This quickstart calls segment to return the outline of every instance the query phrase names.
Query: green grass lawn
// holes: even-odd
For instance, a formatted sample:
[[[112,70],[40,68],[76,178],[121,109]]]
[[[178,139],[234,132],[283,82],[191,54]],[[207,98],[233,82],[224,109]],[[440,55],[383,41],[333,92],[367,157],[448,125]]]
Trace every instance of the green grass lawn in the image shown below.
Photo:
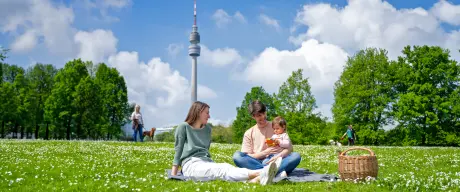
[[[186,182],[166,180],[165,170],[170,168],[174,152],[173,143],[158,143],[150,142],[142,143],[95,141],[45,141],[23,140],[0,140],[0,191],[171,191],[303,191],[429,191],[458,191],[460,187],[460,148],[396,147],[369,147],[376,153],[379,164],[379,173],[377,181],[357,183],[349,182],[321,182],[293,183],[285,181],[267,186],[237,182],[214,181],[210,182]],[[338,160],[335,146],[295,146],[294,150],[301,154],[303,162],[298,166],[319,173],[338,174]],[[216,162],[227,162],[233,164],[232,155],[236,150],[240,149],[240,145],[220,144],[212,144],[211,151],[213,158]],[[364,154],[366,152],[356,152],[349,155]]]

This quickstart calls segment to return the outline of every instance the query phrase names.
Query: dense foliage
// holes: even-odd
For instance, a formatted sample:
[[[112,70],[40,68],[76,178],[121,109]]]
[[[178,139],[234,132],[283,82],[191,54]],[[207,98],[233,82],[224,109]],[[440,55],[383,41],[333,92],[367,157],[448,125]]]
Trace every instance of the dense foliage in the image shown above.
[[[0,104],[1,138],[11,133],[11,137],[30,138],[33,134],[36,138],[53,139],[112,139],[118,137],[122,132],[121,128],[126,122],[130,112],[127,97],[127,89],[124,79],[115,68],[111,68],[102,63],[95,66],[90,62],[85,62],[77,59],[68,62],[63,68],[57,69],[52,65],[39,63],[30,67],[25,70],[19,66],[1,63],[1,77]],[[5,57],[5,53],[0,53],[1,62]]]
[[[230,127],[213,126],[213,142],[230,143],[241,143],[244,132],[256,123],[248,113],[248,104],[257,99],[266,104],[268,121],[279,115],[284,116],[288,123],[288,132],[294,144],[327,144],[330,139],[338,141],[345,131],[347,125],[352,124],[357,134],[357,144],[370,145],[403,145],[460,146],[460,66],[458,62],[450,58],[450,52],[437,46],[407,46],[402,50],[402,55],[395,60],[390,60],[385,49],[368,48],[359,51],[348,59],[340,76],[334,87],[334,102],[332,107],[333,119],[329,119],[317,111],[316,100],[308,80],[301,69],[292,72],[276,93],[270,94],[261,86],[252,87],[246,94],[237,110],[236,118]],[[32,133],[40,138],[71,139],[77,138],[110,139],[119,136],[133,106],[128,105],[127,96],[127,89],[124,79],[115,68],[111,68],[104,64],[94,65],[90,62],[84,62],[79,59],[70,61],[61,69],[56,69],[53,65],[37,64],[25,70],[20,67],[3,63],[6,57],[7,50],[0,49],[0,136],[4,137],[11,132],[15,138],[20,133],[21,137],[31,137]],[[174,141],[173,131],[156,135],[158,141]]]
[[[237,108],[237,117],[233,124],[234,136],[234,141],[240,142],[245,130],[256,124],[247,111],[248,104],[255,99],[261,100],[269,106],[269,119],[276,115],[281,115],[285,117],[288,123],[288,132],[294,144],[326,144],[330,138],[337,141],[346,130],[347,125],[352,124],[357,134],[357,144],[374,145],[417,145],[460,146],[460,65],[449,57],[449,51],[436,46],[406,46],[402,52],[404,54],[395,61],[390,61],[385,50],[381,49],[369,48],[358,52],[353,56],[349,58],[339,79],[334,85],[333,121],[329,121],[320,114],[312,112],[316,109],[316,101],[310,90],[308,78],[302,78],[302,70],[294,71],[286,81],[273,96],[268,95],[261,87],[254,87],[246,95],[240,107]]]

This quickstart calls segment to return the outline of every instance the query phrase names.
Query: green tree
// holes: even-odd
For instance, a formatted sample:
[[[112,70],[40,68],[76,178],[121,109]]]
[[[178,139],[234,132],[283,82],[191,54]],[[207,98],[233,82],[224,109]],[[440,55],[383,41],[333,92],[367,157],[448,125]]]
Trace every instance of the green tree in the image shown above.
[[[27,89],[26,85],[26,81],[24,78],[24,69],[16,65],[9,65],[1,62],[2,68],[3,78],[2,83],[8,83],[12,84],[14,97],[5,99],[15,103],[14,113],[8,113],[8,117],[4,117],[13,124],[13,128],[9,130],[13,132],[13,136],[17,136],[18,132],[18,127],[21,127],[22,118],[24,118],[20,115],[25,115],[24,110],[28,109],[23,106],[25,100],[26,94],[24,93]],[[8,90],[4,91],[9,94]],[[11,110],[5,108],[3,110]]]
[[[383,141],[384,135],[381,134],[383,126],[391,122],[390,106],[392,95],[392,89],[389,72],[390,66],[387,56],[387,52],[382,49],[369,48],[361,51],[349,58],[339,79],[335,84],[334,91],[335,100],[332,109],[334,120],[337,125],[337,129],[336,134],[343,134],[346,129],[346,125],[352,124],[358,135],[358,142],[365,144],[377,144]]]
[[[9,51],[5,49],[0,46],[0,85],[3,81],[3,63],[2,63],[7,57],[7,51]]]
[[[35,138],[39,138],[40,133],[39,130],[41,124],[49,124],[44,121],[44,114],[45,102],[50,95],[54,83],[53,79],[57,72],[57,69],[53,65],[49,64],[42,64],[38,63],[31,67],[27,70],[26,75],[30,81],[30,89],[31,101],[30,112],[32,117],[31,122],[35,128]],[[48,130],[44,130],[47,132],[48,132]]]
[[[4,49],[1,45],[0,48],[0,62],[7,58],[7,55],[8,49]]]
[[[302,114],[306,116],[312,114],[313,110],[317,108],[315,99],[311,92],[311,87],[308,81],[308,78],[303,78],[302,74],[303,70],[299,68],[297,71],[293,71],[290,77],[288,77],[287,81],[283,83],[279,89],[278,93],[275,97],[277,101],[278,110],[280,114],[285,114],[290,112],[293,113],[298,113]]]
[[[103,100],[104,110],[103,114],[105,124],[102,129],[105,131],[107,139],[111,139],[113,135],[120,135],[122,131],[121,127],[128,122],[127,118],[131,112],[129,108],[127,90],[126,84],[124,79],[115,68],[109,68],[106,64],[102,63],[98,65],[96,73],[96,78],[95,82],[101,87],[101,92]]]
[[[100,128],[100,123],[103,122],[103,116],[99,115],[103,113],[103,105],[102,100],[101,89],[99,85],[95,83],[93,79],[89,76],[80,81],[80,83],[76,86],[76,90],[73,94],[74,99],[72,103],[73,107],[75,108],[75,112],[73,116],[75,120],[76,134],[78,138],[83,138],[86,136],[90,136],[95,139],[99,133]]]
[[[80,81],[88,76],[88,72],[85,63],[81,59],[78,59],[67,62],[63,68],[58,71],[54,79],[54,85],[51,94],[46,101],[45,106],[45,114],[46,120],[50,121],[54,123],[54,127],[58,129],[53,132],[60,134],[57,136],[61,138],[64,136],[63,131],[61,128],[65,128],[65,136],[68,140],[71,138],[73,117],[76,110],[72,104],[75,97],[74,93],[76,88]]]
[[[13,84],[15,91],[15,93],[19,102],[16,113],[15,117],[15,131],[17,134],[19,126],[21,129],[21,139],[24,137],[25,133],[30,133],[25,130],[30,120],[30,113],[29,111],[31,102],[31,98],[29,92],[29,85],[27,77],[26,79],[23,73],[19,73],[16,77]],[[29,130],[27,131],[30,131],[30,127]]]
[[[399,74],[397,77],[405,79],[401,84],[408,89],[400,92],[397,97],[395,116],[400,124],[408,129],[409,137],[417,142],[416,145],[446,145],[447,141],[458,136],[458,115],[455,110],[459,104],[455,103],[458,96],[457,90],[459,85],[460,67],[456,61],[450,59],[449,51],[436,46],[406,46],[403,51],[403,56],[398,58],[398,65],[410,69],[407,74]]]
[[[237,107],[237,116],[235,121],[234,121],[232,126],[234,135],[233,140],[234,143],[241,143],[244,135],[245,131],[250,128],[256,123],[248,111],[248,107],[251,102],[255,100],[259,100],[266,105],[267,109],[267,119],[271,119],[275,117],[276,113],[275,109],[276,109],[272,96],[265,91],[262,87],[253,87],[250,92],[246,93],[245,97],[240,107]]]
[[[297,71],[293,71],[286,81],[281,85],[277,94],[275,94],[275,102],[277,107],[277,113],[285,118],[288,124],[288,131],[291,139],[294,144],[307,144],[320,143],[320,137],[323,141],[325,137],[323,133],[325,130],[326,122],[320,116],[320,114],[314,114],[313,110],[317,108],[316,104],[316,100],[311,92],[311,86],[309,85],[308,78],[303,78],[302,74],[303,70],[299,68]]]
[[[5,83],[0,84],[1,87],[0,92],[0,120],[2,121],[1,130],[1,135],[3,139],[5,136],[5,132],[10,131],[5,129],[5,126],[8,122],[16,120],[14,118],[17,113],[17,109],[19,104],[19,101],[15,93],[14,87],[12,83],[8,82],[3,82]]]
[[[211,138],[213,143],[232,143],[233,134],[232,129],[231,127],[225,127],[221,125],[212,125],[212,138]]]
[[[93,64],[93,62],[89,61],[87,62],[85,62],[85,64],[87,68],[89,76],[94,77],[95,77],[97,70],[99,66],[99,64]]]
[[[16,65],[9,65],[5,63],[2,63],[2,73],[3,81],[1,82],[7,82],[14,83],[15,80],[18,74],[23,74],[23,76],[25,72],[23,68]]]

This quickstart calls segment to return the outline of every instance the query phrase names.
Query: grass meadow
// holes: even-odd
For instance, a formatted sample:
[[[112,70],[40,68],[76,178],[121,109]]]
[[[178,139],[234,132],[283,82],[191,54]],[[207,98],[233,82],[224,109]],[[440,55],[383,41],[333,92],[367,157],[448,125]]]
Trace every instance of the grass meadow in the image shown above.
[[[369,147],[376,153],[379,164],[379,175],[375,181],[357,182],[317,182],[295,183],[286,181],[266,186],[241,182],[234,182],[214,181],[210,182],[174,181],[166,179],[165,170],[170,168],[174,152],[173,143],[148,142],[141,143],[102,141],[52,141],[30,140],[0,140],[0,191],[203,191],[344,191],[460,191],[460,148],[436,147]],[[303,158],[299,167],[318,173],[338,174],[338,168],[337,147],[329,146],[294,146],[294,150],[300,153]],[[211,151],[213,158],[216,162],[227,162],[233,164],[232,154],[241,147],[235,144],[212,144]],[[353,155],[367,154],[363,151],[358,151],[348,154]]]

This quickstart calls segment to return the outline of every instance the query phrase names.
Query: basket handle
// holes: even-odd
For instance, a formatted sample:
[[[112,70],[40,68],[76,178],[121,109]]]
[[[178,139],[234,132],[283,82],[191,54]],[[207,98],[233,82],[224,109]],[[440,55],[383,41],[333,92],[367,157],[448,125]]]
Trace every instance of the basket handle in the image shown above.
[[[375,153],[371,150],[367,148],[357,147],[353,147],[355,148],[351,148],[344,151],[339,155],[343,156],[346,155],[347,152],[354,150],[364,150],[369,152],[371,156],[375,156]]]

